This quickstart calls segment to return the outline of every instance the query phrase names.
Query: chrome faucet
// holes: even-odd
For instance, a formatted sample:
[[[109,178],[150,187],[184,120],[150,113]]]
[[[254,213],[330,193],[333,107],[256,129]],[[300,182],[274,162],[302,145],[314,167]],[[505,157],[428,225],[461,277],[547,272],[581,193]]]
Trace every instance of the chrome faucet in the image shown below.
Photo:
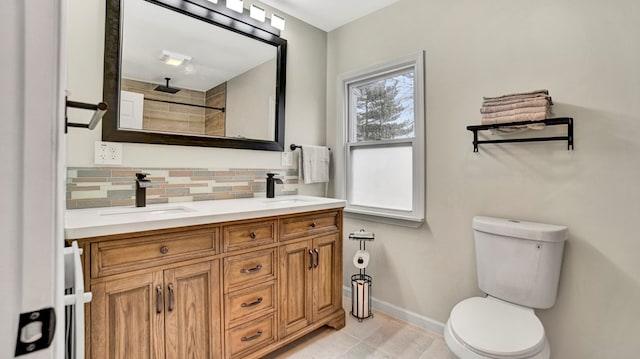
[[[136,207],[146,207],[146,188],[152,187],[152,182],[145,177],[150,173],[136,173]]]
[[[284,183],[281,179],[275,178],[273,176],[277,174],[271,173],[267,173],[266,186],[266,197],[269,198],[274,198],[275,196],[275,183],[282,184]]]

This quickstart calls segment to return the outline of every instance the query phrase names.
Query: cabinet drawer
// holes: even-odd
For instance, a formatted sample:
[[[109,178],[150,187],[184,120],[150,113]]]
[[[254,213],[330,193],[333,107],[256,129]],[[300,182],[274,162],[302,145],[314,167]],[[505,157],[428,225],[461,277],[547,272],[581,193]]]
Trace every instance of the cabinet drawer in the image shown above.
[[[231,289],[249,283],[253,284],[268,280],[272,280],[276,278],[276,248],[262,250],[241,255],[228,257],[224,259],[224,279],[225,293]]]
[[[283,219],[280,222],[280,228],[281,238],[285,240],[307,236],[330,231],[338,231],[339,219],[338,212],[329,212],[331,213],[314,214],[305,216],[301,216]]]
[[[208,229],[206,230],[152,235],[138,238],[108,241],[91,244],[91,277],[97,277],[114,274],[157,265],[167,262],[189,258],[195,255],[209,255],[216,254],[216,230]]]
[[[223,249],[225,252],[273,243],[275,242],[276,226],[276,221],[268,221],[248,223],[226,226],[223,229]]]
[[[225,314],[227,327],[233,327],[241,322],[245,322],[251,320],[256,317],[275,311],[275,306],[276,300],[275,281],[261,286],[255,286],[242,290],[229,293],[225,295]]]
[[[238,358],[243,357],[252,352],[276,341],[275,318],[273,313],[269,315],[228,331],[226,337],[227,357]]]

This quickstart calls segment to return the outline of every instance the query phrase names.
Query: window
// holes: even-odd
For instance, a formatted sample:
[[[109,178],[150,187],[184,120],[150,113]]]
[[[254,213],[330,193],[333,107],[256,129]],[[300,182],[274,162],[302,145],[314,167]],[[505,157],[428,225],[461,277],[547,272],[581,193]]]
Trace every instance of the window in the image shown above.
[[[424,153],[424,66],[423,53],[411,56],[344,76],[340,80],[343,124],[340,128],[340,137],[344,142],[344,173],[339,190],[348,203],[345,211],[348,216],[416,227],[424,221],[425,158]]]

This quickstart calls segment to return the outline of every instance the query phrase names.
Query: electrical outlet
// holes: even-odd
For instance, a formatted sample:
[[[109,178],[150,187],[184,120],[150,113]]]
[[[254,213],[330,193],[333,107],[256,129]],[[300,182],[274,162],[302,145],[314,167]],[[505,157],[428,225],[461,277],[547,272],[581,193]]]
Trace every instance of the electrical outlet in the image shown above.
[[[121,143],[117,143],[96,141],[95,144],[94,159],[94,163],[97,164],[118,165],[122,164],[122,156],[123,152]]]

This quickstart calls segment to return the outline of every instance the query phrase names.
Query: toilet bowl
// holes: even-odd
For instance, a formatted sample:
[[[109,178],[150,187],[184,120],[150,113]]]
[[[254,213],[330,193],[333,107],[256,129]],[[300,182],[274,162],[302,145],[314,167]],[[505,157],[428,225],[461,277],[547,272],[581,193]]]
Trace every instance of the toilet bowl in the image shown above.
[[[509,303],[489,296],[485,298],[475,297],[464,300],[455,306],[445,327],[444,334],[445,340],[452,353],[459,359],[485,359],[489,358],[532,359],[548,359],[550,355],[549,346],[545,336],[544,329],[540,321],[535,315],[532,309]]]
[[[459,302],[452,310],[444,331],[445,340],[452,353],[460,359],[548,359],[550,355],[549,344],[542,324],[535,314],[533,308],[544,309],[552,307],[556,301],[564,244],[568,236],[568,228],[561,226],[490,217],[475,216],[472,223],[475,245],[478,286],[488,297],[472,297]]]

